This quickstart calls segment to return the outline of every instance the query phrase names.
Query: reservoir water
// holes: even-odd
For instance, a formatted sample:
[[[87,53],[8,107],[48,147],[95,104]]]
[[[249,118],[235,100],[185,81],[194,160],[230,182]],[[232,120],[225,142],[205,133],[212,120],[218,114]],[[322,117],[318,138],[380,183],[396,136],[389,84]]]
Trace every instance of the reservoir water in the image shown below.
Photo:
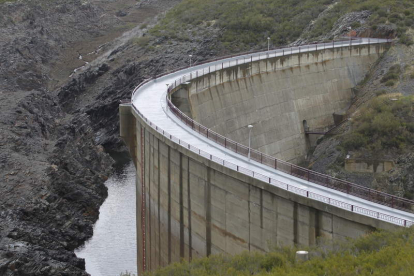
[[[116,172],[107,180],[105,184],[108,188],[108,197],[100,208],[100,216],[94,227],[94,235],[85,245],[75,251],[77,256],[85,259],[86,265],[86,271],[93,276],[118,276],[123,272],[127,271],[137,276],[136,241],[136,228],[135,215],[136,211],[135,194],[135,168],[131,162],[116,169]]]

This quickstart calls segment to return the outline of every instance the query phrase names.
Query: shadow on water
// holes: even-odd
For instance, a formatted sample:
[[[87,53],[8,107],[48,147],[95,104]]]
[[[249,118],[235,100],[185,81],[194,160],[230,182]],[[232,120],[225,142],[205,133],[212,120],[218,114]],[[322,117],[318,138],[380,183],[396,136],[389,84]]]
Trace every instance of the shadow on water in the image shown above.
[[[114,174],[122,174],[126,166],[127,167],[132,161],[131,157],[128,152],[123,152],[107,150],[105,151],[115,160],[115,164],[113,166],[115,170]]]
[[[86,263],[86,271],[93,276],[118,276],[122,272],[128,271],[136,275],[137,274],[136,259],[136,223],[135,182],[135,169],[130,157],[126,154],[109,153],[116,161],[114,174],[104,183],[108,189],[108,197],[100,208],[100,216],[94,227],[94,235],[84,246],[76,250],[76,255],[81,258],[84,258]]]

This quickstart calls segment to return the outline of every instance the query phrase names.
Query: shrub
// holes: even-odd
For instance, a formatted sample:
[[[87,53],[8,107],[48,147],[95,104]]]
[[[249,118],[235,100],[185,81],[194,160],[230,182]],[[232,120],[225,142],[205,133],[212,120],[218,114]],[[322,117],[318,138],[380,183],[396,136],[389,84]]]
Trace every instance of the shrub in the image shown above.
[[[367,234],[355,239],[347,239],[343,241],[330,241],[326,239],[320,240],[318,246],[309,248],[310,254],[310,260],[305,262],[296,262],[290,258],[290,252],[278,250],[267,254],[253,253],[243,253],[235,256],[215,255],[205,258],[194,260],[190,263],[186,262],[172,264],[167,267],[144,274],[150,276],[179,276],[183,275],[190,276],[249,276],[253,275],[262,276],[294,276],[339,275],[376,275],[380,276],[401,275],[411,275],[414,268],[413,258],[414,252],[414,228],[405,228],[398,231],[390,232],[380,231]],[[263,267],[253,265],[256,264],[270,264]],[[273,261],[276,255],[276,265],[273,265]],[[233,265],[237,263],[237,268]]]
[[[410,17],[411,18],[405,18],[404,23],[405,26],[408,27],[414,26],[414,18]]]
[[[396,64],[392,66],[389,68],[390,73],[391,72],[398,73],[401,73],[401,66],[400,64]]]
[[[400,36],[399,41],[401,43],[405,45],[410,46],[414,44],[414,43],[413,39],[409,36],[405,34],[404,34]]]
[[[346,137],[343,142],[343,145],[346,150],[352,150],[357,149],[366,145],[367,141],[367,138],[363,135],[359,133],[355,133],[355,132],[346,136]]]
[[[379,16],[380,17],[387,17],[387,10],[385,9],[381,9],[377,11],[377,13]]]
[[[394,86],[395,85],[395,81],[394,80],[390,80],[386,82],[385,85],[389,87]]]
[[[399,75],[396,73],[388,73],[390,74],[386,74],[381,80],[382,83],[386,82],[390,80],[395,80],[399,78]]]
[[[356,29],[360,27],[361,27],[361,23],[357,21],[356,21],[352,23],[351,26],[352,29]]]
[[[414,111],[414,96],[406,96],[396,100],[390,100],[385,97],[378,97],[372,100],[367,107],[361,109],[359,116],[353,120],[353,124],[354,132],[345,135],[342,143],[342,147],[347,150],[354,150],[369,145],[369,149],[376,151],[388,148],[403,148],[410,144],[414,144],[414,124],[412,119]]]
[[[375,92],[376,96],[380,96],[385,94],[388,93],[384,90],[380,90],[380,91]]]
[[[133,40],[134,44],[139,45],[137,46],[144,47],[148,45],[148,44],[151,40],[152,39],[148,36],[142,36],[144,37],[140,37]]]
[[[402,18],[398,13],[394,13],[389,16],[389,21],[393,23],[395,23],[399,22]]]
[[[379,114],[373,119],[372,124],[373,131],[381,135],[386,135],[391,136],[396,133],[398,129],[400,126],[400,121],[390,112],[384,112]]]
[[[396,64],[389,68],[389,71],[382,77],[381,82],[383,83],[387,83],[389,84],[385,84],[388,86],[392,86],[395,84],[393,83],[389,83],[387,82],[391,81],[398,80],[401,72],[401,66],[398,64]]]
[[[286,257],[284,257],[281,253],[275,252],[271,252],[273,253],[266,254],[260,263],[260,267],[262,268],[268,272],[272,270],[273,268],[282,266],[287,262]]]
[[[414,123],[410,122],[411,123],[407,123],[406,126],[407,130],[410,132],[414,133]]]
[[[305,27],[313,21],[312,27],[305,37],[311,40],[318,38],[329,32],[340,17],[347,13],[355,11],[369,10],[373,13],[366,22],[367,26],[386,23],[387,19],[404,28],[400,29],[405,32],[404,26],[410,25],[411,19],[412,0],[388,0],[384,1],[372,0],[343,0],[332,6],[332,0],[257,0],[253,1],[235,0],[183,0],[168,12],[165,17],[150,33],[157,36],[172,39],[180,39],[180,33],[191,31],[198,25],[211,26],[211,22],[215,21],[213,28],[222,30],[219,39],[221,45],[234,53],[243,49],[249,50],[253,48],[265,48],[267,44],[267,37],[271,37],[272,45],[277,46],[294,41],[301,35]],[[360,23],[354,22],[351,27],[359,29]],[[326,13],[321,14],[325,9]],[[331,5],[330,9],[326,8]]]

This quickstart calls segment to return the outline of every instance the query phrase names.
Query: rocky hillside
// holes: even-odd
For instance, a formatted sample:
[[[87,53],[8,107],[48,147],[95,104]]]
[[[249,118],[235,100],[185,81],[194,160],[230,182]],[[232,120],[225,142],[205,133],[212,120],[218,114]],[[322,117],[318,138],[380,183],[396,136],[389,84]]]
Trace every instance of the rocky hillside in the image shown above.
[[[411,199],[414,199],[414,157],[413,153],[414,147],[414,64],[414,47],[401,44],[396,44],[385,54],[367,76],[364,82],[355,89],[356,96],[354,104],[349,107],[348,114],[350,120],[335,131],[333,136],[329,135],[323,138],[313,152],[309,161],[309,165],[312,169],[370,187]],[[395,166],[387,172],[362,172],[345,170],[346,159],[354,159],[373,164],[375,161],[384,160],[393,162]]]
[[[99,214],[99,208],[106,196],[105,180],[111,173],[114,160],[108,153],[127,153],[118,136],[118,100],[129,98],[133,87],[146,78],[189,64],[188,55],[193,54],[195,63],[228,53],[265,47],[269,35],[272,39],[272,46],[309,40],[320,40],[348,32],[349,24],[361,34],[406,37],[412,15],[405,12],[412,1],[390,1],[388,10],[381,2],[375,10],[361,4],[347,7],[348,0],[338,1],[275,1],[269,8],[266,1],[219,1],[183,0],[179,5],[180,0],[89,0],[56,0],[52,3],[45,0],[6,1],[0,0],[0,47],[0,129],[0,275],[84,275],[84,261],[77,258],[72,251],[92,235],[92,226]],[[399,45],[394,48],[396,60],[387,64],[412,58],[405,52],[406,46]],[[401,81],[401,90],[410,91],[411,83]],[[378,75],[385,75],[388,67],[377,66]],[[314,30],[321,30],[319,24],[329,29],[320,33]],[[262,15],[259,25],[253,24]],[[366,91],[372,91],[367,81]],[[237,13],[226,8],[237,8]],[[250,34],[254,26],[255,35]],[[408,38],[402,41],[409,44]],[[353,25],[357,20],[360,25]]]
[[[48,1],[32,1],[1,2],[0,27],[1,38],[0,67],[0,101],[1,105],[0,126],[0,275],[86,275],[84,261],[75,257],[73,250],[92,236],[93,224],[98,218],[100,206],[108,193],[103,183],[111,174],[114,161],[108,153],[111,147],[123,150],[117,135],[117,107],[120,98],[127,98],[133,85],[144,78],[139,68],[146,68],[144,64],[135,66],[122,59],[117,65],[114,55],[128,38],[122,35],[132,36],[141,33],[142,24],[152,24],[158,15],[177,3],[176,1],[119,1],[115,4],[111,1],[54,1],[52,6]],[[112,57],[92,66],[94,60],[104,55]],[[79,66],[85,66],[76,74],[72,74]],[[126,65],[119,69],[119,64]]]

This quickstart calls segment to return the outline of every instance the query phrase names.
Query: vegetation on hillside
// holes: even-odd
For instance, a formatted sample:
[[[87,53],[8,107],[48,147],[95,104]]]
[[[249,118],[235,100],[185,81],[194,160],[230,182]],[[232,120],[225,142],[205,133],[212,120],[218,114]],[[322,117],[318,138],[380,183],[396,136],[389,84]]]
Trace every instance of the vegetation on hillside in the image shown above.
[[[308,25],[310,21],[318,16],[331,2],[331,0],[271,0],[273,1],[265,0],[249,1],[243,0],[185,0],[180,4],[167,14],[164,20],[151,31],[155,35],[165,35],[172,37],[194,26],[204,24],[211,25],[223,31],[220,40],[228,47],[232,47],[244,49],[260,44],[267,43],[267,37],[270,36],[273,44],[285,44],[298,38],[304,28]]]
[[[340,17],[350,12],[368,10],[372,12],[367,23],[368,28],[376,29],[381,24],[391,24],[396,30],[398,35],[404,43],[409,44],[413,42],[406,34],[407,29],[414,26],[414,2],[410,0],[342,0],[337,2],[332,0],[257,0],[253,1],[241,0],[184,0],[171,10],[161,22],[149,32],[154,36],[187,41],[197,36],[199,32],[207,32],[212,29],[220,31],[220,41],[224,47],[233,51],[248,50],[252,48],[263,47],[267,46],[267,37],[270,37],[272,46],[285,45],[296,40],[302,33],[305,27],[314,21],[313,26],[306,38],[314,39],[328,33]],[[360,27],[360,22],[354,22],[351,27],[356,28]],[[323,15],[319,15],[326,10]]]
[[[396,31],[398,36],[406,40],[410,40],[406,34],[407,29],[414,26],[414,2],[410,0],[386,0],[382,1],[374,0],[341,0],[320,20],[317,21],[314,28],[310,34],[311,37],[316,37],[328,32],[329,32],[335,22],[343,15],[349,12],[368,10],[372,12],[372,15],[368,18],[367,26],[372,28],[373,30],[377,29],[380,24],[393,24],[397,27]],[[355,25],[351,27],[357,28],[360,25]]]
[[[414,145],[414,96],[407,96],[403,97],[382,95],[375,98],[366,106],[362,108],[353,120],[352,125],[354,131],[347,133],[344,137],[344,141],[341,145],[347,150],[357,150],[364,147],[373,152],[381,152],[382,150],[399,149],[404,149],[408,146]],[[396,77],[394,76],[395,66],[382,78],[386,82],[393,81]]]
[[[186,262],[176,263],[169,266],[147,274],[147,276],[233,276],[237,275],[280,276],[311,276],[330,275],[334,276],[371,275],[383,276],[398,275],[412,275],[414,268],[414,229],[404,229],[395,233],[383,232],[376,232],[357,239],[338,243],[323,242],[317,247],[309,248],[310,260],[306,262],[295,262],[295,248],[279,248],[267,254],[255,253],[244,253],[236,256],[220,255],[215,255],[205,258],[195,260],[190,263]]]

